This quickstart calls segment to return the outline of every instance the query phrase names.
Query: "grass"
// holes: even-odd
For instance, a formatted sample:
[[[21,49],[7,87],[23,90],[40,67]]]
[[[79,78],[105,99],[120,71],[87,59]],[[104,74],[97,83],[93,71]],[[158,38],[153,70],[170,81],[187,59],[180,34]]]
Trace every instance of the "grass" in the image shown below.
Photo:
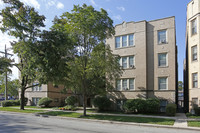
[[[24,106],[24,108],[28,108],[39,109],[54,109],[56,107],[47,107],[43,108],[36,106]],[[19,106],[9,106],[12,107],[21,107]]]
[[[194,115],[190,113],[186,113],[186,116],[189,118],[199,118],[200,120],[200,116]]]
[[[191,127],[200,127],[200,121],[188,121],[188,126]]]
[[[167,125],[172,125],[174,124],[174,120],[170,119],[158,118],[152,118],[138,117],[122,116],[116,116],[100,115],[95,115],[85,116],[81,116],[82,114],[80,113],[68,112],[54,111],[50,111],[52,112],[42,113],[41,114],[56,116],[62,116],[67,117],[82,118],[89,119],[106,120],[114,121],[127,122],[144,123],[152,124]]]
[[[0,107],[0,111],[5,111],[14,112],[27,113],[31,113],[44,112],[43,110],[33,110],[29,109],[21,110],[19,108],[5,107]]]

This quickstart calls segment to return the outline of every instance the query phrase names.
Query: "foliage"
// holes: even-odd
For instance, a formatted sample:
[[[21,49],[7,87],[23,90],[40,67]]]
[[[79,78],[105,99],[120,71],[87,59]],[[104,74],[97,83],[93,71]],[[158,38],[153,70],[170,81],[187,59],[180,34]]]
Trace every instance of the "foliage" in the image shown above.
[[[16,106],[20,105],[20,101],[18,100],[5,100],[7,101],[2,101],[1,103],[2,107],[15,106]]]
[[[66,105],[69,105],[74,106],[77,102],[77,98],[74,96],[70,96],[66,98],[65,101]]]
[[[12,64],[10,64],[14,61],[12,60],[4,57],[0,57],[0,74],[4,74],[2,73],[7,72],[11,73],[12,72],[10,68],[8,67],[12,67]]]
[[[61,107],[58,109],[63,110],[67,110],[76,111],[77,109],[78,108],[72,105],[68,105],[64,107]]]
[[[43,97],[45,98],[41,98],[38,103],[39,106],[44,107],[48,107],[49,105],[53,100],[52,99],[48,97]]]
[[[28,102],[28,98],[26,97],[24,97],[24,106],[26,106]],[[20,100],[20,106],[21,104],[21,98]]]
[[[182,81],[178,81],[178,90],[181,90],[179,91],[183,90],[183,82]]]
[[[188,121],[188,126],[191,127],[200,127],[200,121]]]
[[[7,85],[7,89],[8,95],[13,96],[18,96],[19,82],[19,80],[18,79],[12,80],[8,78]],[[5,91],[5,80],[4,82],[5,79],[3,75],[0,75],[0,93],[4,93]]]
[[[69,13],[70,12],[66,12],[59,18],[55,18],[53,27],[51,29],[55,31],[59,31],[61,32],[68,33],[74,44],[73,55],[71,55],[72,59],[67,63],[69,70],[68,77],[65,76],[65,86],[67,86],[67,89],[71,89],[72,91],[82,95],[83,99],[84,115],[86,115],[86,100],[88,97],[92,97],[98,94],[106,94],[106,87],[111,87],[112,85],[110,81],[112,81],[119,76],[121,71],[118,62],[118,56],[113,55],[110,47],[105,44],[105,39],[114,35],[114,31],[113,22],[108,16],[107,12],[102,9],[99,11],[95,10],[92,6],[87,6],[85,3],[82,7],[75,5],[73,10]]]
[[[160,102],[159,100],[155,98],[151,98],[146,100],[142,99],[138,98],[140,99],[131,99],[127,100],[123,106],[123,107],[125,111],[125,112],[130,113],[158,113],[160,108]]]
[[[99,111],[104,111],[110,108],[111,104],[111,101],[105,96],[98,96],[94,98],[93,103],[96,108],[97,106]]]
[[[7,33],[11,36],[15,37],[17,41],[13,41],[11,44],[14,52],[20,59],[19,63],[15,64],[14,65],[19,69],[20,73],[20,78],[21,100],[21,109],[24,109],[24,98],[25,90],[28,88],[33,87],[31,83],[36,80],[39,78],[37,77],[43,77],[36,71],[39,69],[36,62],[37,57],[35,55],[32,51],[34,50],[32,49],[37,49],[37,41],[39,37],[40,29],[40,28],[45,26],[43,22],[44,22],[45,18],[44,16],[38,14],[38,12],[33,8],[29,6],[24,5],[23,3],[18,0],[4,0],[2,1],[6,4],[5,8],[1,10],[0,15],[2,18],[0,30],[4,33],[6,32]]]
[[[146,112],[149,113],[158,113],[160,110],[160,100],[156,98],[150,98],[146,100]]]
[[[166,107],[166,114],[169,116],[175,116],[177,107],[176,104],[168,104]]]
[[[199,116],[200,116],[200,107],[195,107],[194,110],[196,115]]]

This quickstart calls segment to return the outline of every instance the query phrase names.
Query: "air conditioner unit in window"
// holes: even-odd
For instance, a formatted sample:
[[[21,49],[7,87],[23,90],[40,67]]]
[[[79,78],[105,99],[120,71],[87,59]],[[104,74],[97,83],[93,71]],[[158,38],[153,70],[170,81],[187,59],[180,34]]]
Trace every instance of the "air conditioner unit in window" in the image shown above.
[[[166,40],[161,40],[162,45],[163,44],[166,43]]]

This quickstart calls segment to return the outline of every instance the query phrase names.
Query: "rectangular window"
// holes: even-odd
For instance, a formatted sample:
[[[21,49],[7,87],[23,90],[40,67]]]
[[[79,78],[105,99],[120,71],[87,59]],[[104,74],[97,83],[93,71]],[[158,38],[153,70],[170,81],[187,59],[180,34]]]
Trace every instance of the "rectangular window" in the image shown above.
[[[134,44],[134,35],[132,34],[130,35],[129,36],[129,46],[133,46]]]
[[[39,102],[39,100],[42,98],[34,98],[36,97],[32,98],[32,105],[37,106]]]
[[[165,53],[161,53],[159,54],[158,55],[158,65],[162,67],[167,66],[167,54]]]
[[[197,20],[195,19],[194,20],[193,19],[191,23],[192,31],[192,35],[197,34]]]
[[[198,74],[197,73],[193,73],[192,76],[193,84],[193,88],[198,88]]]
[[[134,90],[134,79],[129,79],[129,90]]]
[[[192,61],[198,60],[197,59],[197,46],[198,45],[192,47]]]
[[[130,79],[121,79],[116,81],[116,90],[121,91],[122,90],[123,91],[130,90],[134,90],[135,88],[134,84],[135,80],[136,79],[132,78]],[[122,86],[121,84],[122,82]]]
[[[166,107],[168,103],[167,100],[161,100],[160,103],[160,111],[162,112],[166,112]]]
[[[127,35],[123,36],[122,37],[122,47],[127,47]]]
[[[134,66],[134,56],[129,56],[129,68],[133,68]]]
[[[161,44],[166,44],[167,43],[166,34],[166,30],[160,30],[162,31],[158,31],[158,43]]]
[[[122,82],[122,86],[123,90],[127,90],[128,89],[127,84],[127,79],[123,79]]]
[[[127,57],[122,57],[122,65],[123,69],[126,69],[127,67]]]
[[[116,48],[120,48],[120,37],[115,37],[115,46]]]
[[[36,82],[31,85],[38,85],[36,86],[32,87],[32,91],[41,91],[42,89],[41,85],[40,87],[39,84],[40,83],[36,83]]]
[[[159,90],[167,90],[167,77],[160,77],[159,79],[158,77],[159,86]]]
[[[121,89],[121,80],[117,80],[116,87],[119,92]]]

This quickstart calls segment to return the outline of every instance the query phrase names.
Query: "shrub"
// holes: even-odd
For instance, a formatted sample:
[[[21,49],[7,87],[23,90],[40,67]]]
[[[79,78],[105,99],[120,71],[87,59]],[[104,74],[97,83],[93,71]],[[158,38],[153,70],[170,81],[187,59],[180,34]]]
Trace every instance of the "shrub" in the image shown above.
[[[194,110],[196,115],[200,116],[200,107],[195,107]]]
[[[146,112],[149,113],[158,113],[160,110],[160,100],[155,98],[150,98],[146,100]]]
[[[123,107],[125,111],[125,112],[132,113],[145,113],[146,111],[146,101],[143,99],[129,99],[131,100],[127,100],[123,106]]]
[[[16,106],[20,105],[20,101],[18,100],[9,100],[1,102],[2,106],[5,107],[12,106]]]
[[[94,98],[93,102],[94,106],[98,108],[99,111],[103,111],[109,109],[111,105],[111,101],[105,96],[98,96]]]
[[[66,98],[65,101],[66,105],[70,105],[74,106],[77,102],[77,98],[74,96],[70,96]]]
[[[176,108],[176,104],[168,104],[166,107],[166,114],[169,116],[175,116],[177,107]]]
[[[67,110],[76,111],[78,109],[76,107],[71,105],[68,105],[64,107],[61,107],[58,109],[63,110]]]
[[[38,105],[44,107],[48,107],[49,105],[53,100],[51,98],[45,97],[43,98],[41,98],[38,103]]]

